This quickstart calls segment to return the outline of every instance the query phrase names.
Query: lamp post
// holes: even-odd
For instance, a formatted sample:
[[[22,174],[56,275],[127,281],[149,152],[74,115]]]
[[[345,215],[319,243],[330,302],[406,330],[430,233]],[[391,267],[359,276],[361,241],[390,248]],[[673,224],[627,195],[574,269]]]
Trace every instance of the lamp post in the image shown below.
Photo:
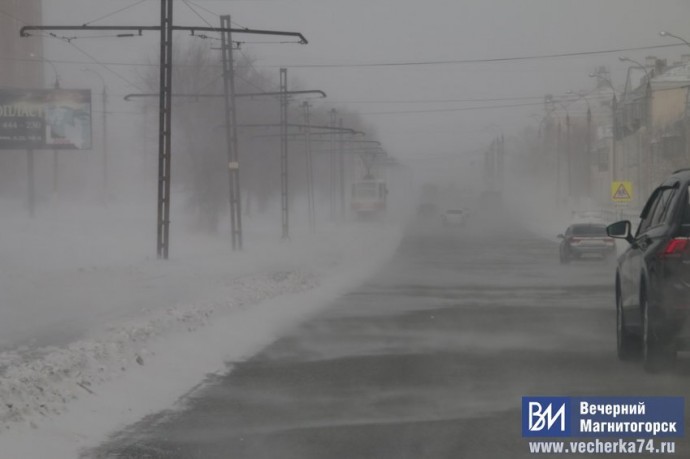
[[[586,180],[586,187],[588,195],[591,199],[591,123],[592,119],[591,108],[589,101],[585,94],[581,94],[573,91],[567,91],[567,94],[574,95],[580,99],[584,100],[587,106],[587,134],[586,149],[586,172],[585,176]]]
[[[685,39],[677,35],[671,33],[667,31],[661,31],[663,32],[659,32],[659,35],[663,37],[671,37],[681,41],[685,44],[690,47],[690,42],[689,42]]]
[[[616,125],[617,100],[616,91],[610,79],[609,79],[598,73],[590,73],[589,77],[595,78],[599,81],[603,81],[612,91],[612,99],[611,110],[612,114],[611,137],[611,180],[612,182],[616,180],[617,176],[616,139],[617,132]]]
[[[102,104],[102,131],[101,135],[102,153],[102,194],[103,204],[106,205],[108,198],[108,170],[107,125],[107,89],[104,77],[98,71],[88,68],[83,68],[82,71],[94,73],[96,75],[102,80],[102,90],[101,94]]]
[[[682,42],[689,47],[690,47],[690,42],[687,41],[687,40],[680,36],[671,33],[667,31],[661,31],[663,32],[659,32],[659,35],[663,37],[671,37],[676,39]],[[688,149],[687,142],[686,143],[686,159],[690,153],[690,149]]]
[[[639,68],[643,70],[645,73],[647,83],[649,83],[650,78],[650,74],[647,70],[646,66],[635,60],[628,57],[619,57],[619,61],[624,62],[629,62],[633,64],[635,68]]]
[[[634,65],[628,69],[628,73],[631,68],[641,68],[645,73],[645,77],[644,108],[644,118],[643,122],[646,127],[649,123],[649,108],[650,104],[649,99],[650,95],[651,75],[647,70],[646,66],[635,60],[627,57],[619,57],[619,61],[632,63]],[[642,183],[642,174],[641,170],[642,154],[642,149],[639,142],[639,138],[638,136],[637,167],[638,185],[641,189]],[[656,175],[655,170],[655,165],[654,156],[650,152],[651,168],[651,173],[653,178]],[[649,183],[649,174],[646,178],[646,183]],[[629,170],[629,161],[626,166]],[[642,194],[639,192],[638,196]]]
[[[566,159],[567,177],[568,183],[567,188],[569,198],[572,194],[572,188],[571,165],[570,138],[570,117],[567,105],[562,102],[557,100],[550,96],[547,96],[547,101],[557,105],[561,107],[566,114]],[[560,176],[560,164],[559,168],[557,177]],[[560,193],[560,187],[559,189],[559,195]]]
[[[53,199],[57,202],[58,190],[58,154],[57,150],[53,149]],[[42,56],[41,59],[49,64],[52,68],[54,72],[55,76],[54,84],[53,85],[54,89],[60,89],[60,81],[58,72],[56,67],[54,63],[50,60]]]

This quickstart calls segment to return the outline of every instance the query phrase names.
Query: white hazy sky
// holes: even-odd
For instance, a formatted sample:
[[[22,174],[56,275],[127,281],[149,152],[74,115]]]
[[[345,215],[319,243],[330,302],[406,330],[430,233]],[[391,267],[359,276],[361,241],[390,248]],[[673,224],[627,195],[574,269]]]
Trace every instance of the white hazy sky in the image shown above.
[[[405,159],[465,155],[486,145],[500,130],[508,136],[536,121],[530,115],[542,112],[538,99],[504,102],[500,104],[537,103],[533,106],[485,110],[384,114],[380,112],[420,110],[456,109],[487,104],[447,100],[495,98],[531,97],[592,89],[594,81],[587,75],[600,65],[609,66],[615,86],[623,86],[627,65],[617,60],[622,54],[641,61],[650,54],[676,61],[690,49],[682,46],[652,50],[563,58],[490,63],[351,68],[343,67],[313,68],[297,67],[306,64],[350,64],[498,58],[665,45],[677,43],[658,34],[662,29],[690,38],[690,2],[677,0],[271,0],[175,0],[174,5],[176,25],[205,25],[201,17],[215,25],[219,20],[210,13],[231,14],[235,23],[249,28],[299,31],[310,41],[308,45],[247,43],[242,50],[257,58],[256,65],[278,73],[278,66],[288,66],[290,81],[298,81],[302,88],[321,89],[329,93],[329,106],[345,106],[362,112],[390,154]],[[110,62],[139,62],[156,57],[157,34],[151,32],[146,38],[77,40],[72,42],[100,60]],[[137,2],[133,0],[50,0],[44,2],[44,24],[82,24]],[[160,0],[149,0],[93,24],[156,24],[159,20]],[[93,75],[87,78],[76,64],[57,64],[65,86],[91,85],[96,89],[100,85]],[[72,46],[50,39],[46,58],[89,60]],[[122,94],[139,91],[100,67],[112,91]],[[137,67],[112,66],[119,73],[136,82]],[[181,31],[174,36],[177,44],[193,40]],[[250,42],[268,39],[237,35],[233,38]],[[447,101],[426,103],[400,103],[410,101]]]

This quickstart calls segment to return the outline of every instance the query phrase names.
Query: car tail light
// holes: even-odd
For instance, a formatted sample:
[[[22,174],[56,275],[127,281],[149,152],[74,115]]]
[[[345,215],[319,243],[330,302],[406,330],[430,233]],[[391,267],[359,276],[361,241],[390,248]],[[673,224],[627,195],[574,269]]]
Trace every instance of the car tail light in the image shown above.
[[[569,242],[573,243],[574,242],[580,242],[581,238],[574,237],[570,237],[569,240]]]
[[[669,241],[666,246],[663,253],[663,257],[679,257],[687,251],[688,245],[688,238],[680,238],[674,238]]]

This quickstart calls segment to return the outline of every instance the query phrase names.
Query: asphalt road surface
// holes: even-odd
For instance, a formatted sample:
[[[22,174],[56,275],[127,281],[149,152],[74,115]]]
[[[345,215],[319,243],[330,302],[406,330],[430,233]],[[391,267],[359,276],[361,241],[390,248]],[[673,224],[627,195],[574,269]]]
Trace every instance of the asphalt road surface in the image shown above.
[[[235,458],[239,459],[440,458],[533,458],[521,433],[520,403],[523,395],[605,396],[628,395],[690,395],[690,357],[682,354],[675,368],[662,374],[646,375],[637,362],[621,363],[615,357],[615,314],[612,283],[615,263],[590,260],[559,265],[556,239],[537,238],[510,223],[489,220],[460,228],[443,228],[430,222],[413,224],[396,254],[376,277],[340,299],[247,362],[233,365],[227,375],[210,377],[201,388],[180,402],[180,407],[153,415],[112,436],[108,442],[83,455],[90,458]],[[676,442],[676,457],[690,457],[690,443],[684,438]]]

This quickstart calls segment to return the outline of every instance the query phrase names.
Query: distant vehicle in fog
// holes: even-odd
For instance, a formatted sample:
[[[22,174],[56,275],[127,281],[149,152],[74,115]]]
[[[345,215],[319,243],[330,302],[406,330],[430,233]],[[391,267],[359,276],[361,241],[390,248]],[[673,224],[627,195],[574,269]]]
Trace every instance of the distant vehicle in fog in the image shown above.
[[[366,218],[379,216],[385,213],[388,190],[385,181],[372,178],[366,178],[353,184],[352,187],[351,208],[356,213],[358,218]]]
[[[653,371],[673,362],[678,350],[690,350],[690,169],[677,171],[652,192],[641,213],[639,226],[633,236],[631,221],[625,220],[607,226],[607,233],[612,237],[624,239],[630,244],[627,250],[619,257],[615,277],[615,289],[617,320],[617,347],[618,357],[623,360],[641,355],[646,371]]]
[[[448,209],[441,215],[441,219],[443,226],[450,227],[461,227],[465,225],[466,221],[468,215],[466,211],[462,209]]]
[[[592,255],[597,256],[602,258],[606,258],[615,254],[615,243],[613,239],[607,235],[606,229],[606,225],[597,223],[578,223],[568,226],[564,234],[557,235],[561,240],[559,248],[559,255],[560,261],[563,265],[574,259]]]

